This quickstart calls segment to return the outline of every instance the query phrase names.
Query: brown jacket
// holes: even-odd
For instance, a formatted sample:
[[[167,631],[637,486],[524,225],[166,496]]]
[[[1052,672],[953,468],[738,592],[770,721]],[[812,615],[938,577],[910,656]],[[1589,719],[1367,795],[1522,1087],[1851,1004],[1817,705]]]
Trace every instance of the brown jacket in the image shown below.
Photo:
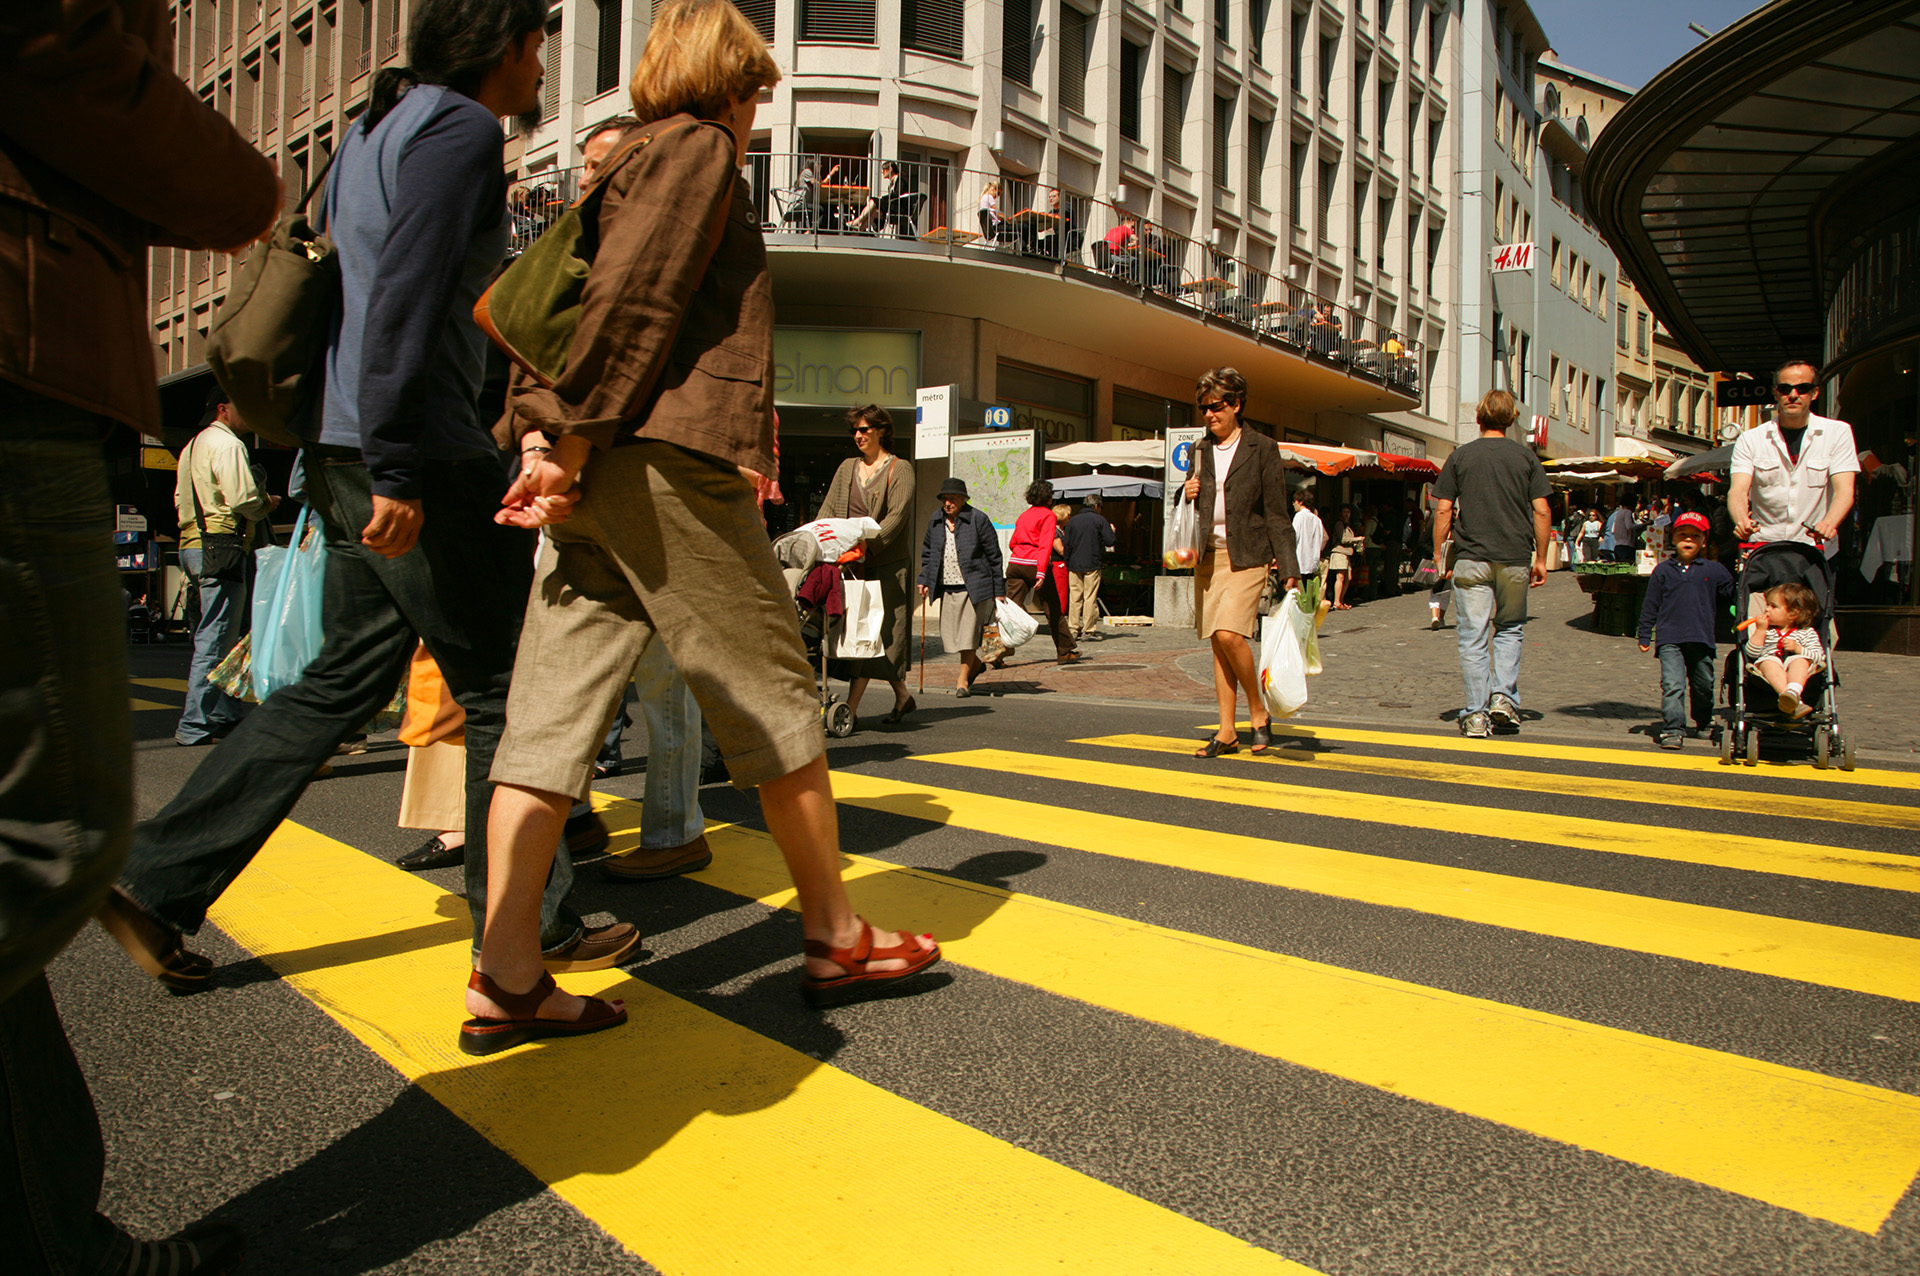
[[[147,245],[232,248],[269,228],[279,197],[270,163],[172,73],[171,22],[163,0],[6,0],[0,11],[0,378],[157,435],[160,429],[152,333],[146,298]]]
[[[1236,571],[1274,563],[1287,578],[1298,575],[1295,540],[1291,523],[1291,503],[1282,462],[1274,439],[1242,426],[1241,439],[1225,481],[1226,542],[1230,564]],[[1213,448],[1210,434],[1199,444],[1199,485],[1194,509],[1204,524],[1211,521],[1214,498]]]
[[[597,221],[598,238],[566,369],[550,391],[515,373],[508,415],[495,432],[503,447],[530,428],[587,435],[597,447],[611,447],[620,435],[667,441],[770,476],[775,473],[771,378],[773,303],[764,240],[736,159],[735,136],[722,125],[681,115],[640,128],[655,139],[617,165],[607,180]]]

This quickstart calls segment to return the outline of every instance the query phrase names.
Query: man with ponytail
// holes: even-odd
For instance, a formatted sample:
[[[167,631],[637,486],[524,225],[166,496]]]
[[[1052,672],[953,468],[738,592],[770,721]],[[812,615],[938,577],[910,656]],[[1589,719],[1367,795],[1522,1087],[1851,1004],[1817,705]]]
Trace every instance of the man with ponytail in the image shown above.
[[[341,308],[325,359],[325,392],[317,439],[302,451],[313,508],[325,524],[326,560],[323,648],[299,682],[273,695],[215,750],[171,803],[137,832],[127,868],[102,917],[138,963],[178,990],[206,985],[207,966],[181,948],[181,934],[196,932],[219,894],[258,851],[341,740],[364,726],[393,694],[417,641],[423,641],[466,715],[468,835],[484,846],[491,767],[532,572],[533,534],[493,521],[508,486],[507,468],[477,413],[486,349],[471,306],[505,257],[508,240],[501,117],[538,112],[546,0],[419,0],[409,32],[409,66],[380,71],[365,111],[347,129],[318,202],[317,219],[336,245],[341,271]],[[573,873],[562,849],[541,907],[541,951],[550,971],[605,969],[638,947],[640,935],[626,923],[588,931],[564,903]],[[486,890],[486,858],[466,858],[466,891],[473,908],[476,949]]]

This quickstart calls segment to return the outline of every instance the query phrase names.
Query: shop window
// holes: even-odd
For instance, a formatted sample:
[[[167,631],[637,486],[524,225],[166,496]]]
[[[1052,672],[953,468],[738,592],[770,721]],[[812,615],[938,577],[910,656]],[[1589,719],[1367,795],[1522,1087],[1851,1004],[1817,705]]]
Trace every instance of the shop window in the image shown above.
[[[1001,360],[996,369],[997,402],[1011,409],[1014,430],[1041,429],[1050,445],[1093,439],[1092,401],[1093,387],[1087,380]]]

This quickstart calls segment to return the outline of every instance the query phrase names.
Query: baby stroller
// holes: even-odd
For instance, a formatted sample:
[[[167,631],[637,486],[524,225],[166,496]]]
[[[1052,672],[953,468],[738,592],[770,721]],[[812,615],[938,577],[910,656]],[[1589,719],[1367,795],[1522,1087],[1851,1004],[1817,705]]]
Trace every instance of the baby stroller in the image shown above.
[[[1737,576],[1741,598],[1782,583],[1798,581],[1811,588],[1821,608],[1811,625],[1827,648],[1827,666],[1810,677],[1800,697],[1814,712],[1797,719],[1777,711],[1776,693],[1754,669],[1750,633],[1737,632],[1735,646],[1726,659],[1722,683],[1726,699],[1724,721],[1717,729],[1721,763],[1731,765],[1738,755],[1748,767],[1759,764],[1762,738],[1809,748],[1816,769],[1826,769],[1836,757],[1842,770],[1854,770],[1855,746],[1842,732],[1837,693],[1841,683],[1834,646],[1835,628],[1830,617],[1833,582],[1831,566],[1819,549],[1796,541],[1742,545]]]
[[[844,624],[844,603],[841,587],[841,569],[865,558],[866,540],[879,533],[879,524],[871,518],[855,519],[819,519],[777,539],[772,547],[799,609],[802,636],[810,663],[817,669],[817,683],[824,729],[833,738],[845,738],[853,732],[856,722],[851,707],[830,691],[826,664]]]

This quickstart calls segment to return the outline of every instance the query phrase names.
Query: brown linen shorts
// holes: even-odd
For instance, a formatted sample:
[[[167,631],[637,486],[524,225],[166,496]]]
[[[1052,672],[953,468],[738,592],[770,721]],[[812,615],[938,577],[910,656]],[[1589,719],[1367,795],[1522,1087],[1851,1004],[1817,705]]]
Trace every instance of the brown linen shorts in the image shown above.
[[[802,644],[793,596],[787,591],[748,483],[735,467],[664,442],[644,441],[595,454],[582,477],[583,497],[567,522],[547,528],[508,694],[506,726],[489,776],[492,781],[583,799],[591,783],[593,761],[646,645],[658,637],[692,690],[737,787],[750,788],[785,775],[819,757],[825,748],[820,709]]]
[[[1251,637],[1257,632],[1259,602],[1270,571],[1267,566],[1237,570],[1233,568],[1225,550],[1209,548],[1197,567],[1195,575],[1195,606],[1197,635],[1208,640],[1215,632],[1228,631]]]

